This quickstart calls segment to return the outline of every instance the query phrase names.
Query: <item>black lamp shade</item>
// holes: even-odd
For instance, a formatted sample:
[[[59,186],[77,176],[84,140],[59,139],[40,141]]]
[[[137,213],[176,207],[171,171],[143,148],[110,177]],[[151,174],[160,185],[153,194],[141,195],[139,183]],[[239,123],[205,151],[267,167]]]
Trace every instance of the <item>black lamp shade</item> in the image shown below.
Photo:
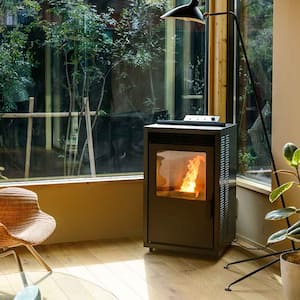
[[[206,23],[205,22],[203,15],[200,10],[198,6],[199,4],[199,0],[192,0],[189,4],[178,6],[161,16],[162,19],[166,19],[169,18],[182,20],[186,21],[190,21],[197,22],[202,24]]]

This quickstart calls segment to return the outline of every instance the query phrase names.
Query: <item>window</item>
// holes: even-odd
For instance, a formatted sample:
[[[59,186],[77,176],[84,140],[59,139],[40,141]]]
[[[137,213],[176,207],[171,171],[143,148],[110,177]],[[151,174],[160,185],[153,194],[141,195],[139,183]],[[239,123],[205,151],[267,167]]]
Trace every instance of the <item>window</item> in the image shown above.
[[[264,122],[267,128],[269,141],[271,137],[271,116],[272,94],[272,33],[273,25],[272,21],[273,15],[273,0],[268,0],[258,1],[242,0],[239,7],[241,28],[250,64],[259,96],[261,100],[262,113],[264,117]],[[238,85],[238,111],[239,137],[239,169],[240,175],[245,176],[252,179],[270,183],[271,177],[271,159],[266,142],[266,138],[262,129],[262,124],[257,111],[254,93],[249,82],[249,75],[242,52],[240,52],[238,75],[239,80]]]
[[[199,39],[204,39],[204,29],[199,25],[161,21],[159,17],[167,8],[179,4],[174,1],[144,0],[112,1],[49,0],[41,5],[41,1],[10,1],[1,1],[0,9],[0,165],[5,168],[3,174],[11,180],[65,178],[80,176],[118,175],[143,171],[143,126],[160,118],[181,118],[184,114],[206,113],[206,107],[204,93],[204,47],[199,46]]]

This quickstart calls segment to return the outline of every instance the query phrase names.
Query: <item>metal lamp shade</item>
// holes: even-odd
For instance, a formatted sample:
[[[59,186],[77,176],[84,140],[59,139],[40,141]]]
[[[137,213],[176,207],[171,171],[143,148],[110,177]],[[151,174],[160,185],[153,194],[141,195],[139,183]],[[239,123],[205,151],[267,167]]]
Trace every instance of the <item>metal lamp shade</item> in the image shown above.
[[[182,20],[186,21],[190,21],[197,22],[203,24],[205,23],[203,15],[200,10],[198,6],[200,1],[196,0],[192,0],[189,4],[178,6],[161,16],[162,19],[166,19],[169,18]]]

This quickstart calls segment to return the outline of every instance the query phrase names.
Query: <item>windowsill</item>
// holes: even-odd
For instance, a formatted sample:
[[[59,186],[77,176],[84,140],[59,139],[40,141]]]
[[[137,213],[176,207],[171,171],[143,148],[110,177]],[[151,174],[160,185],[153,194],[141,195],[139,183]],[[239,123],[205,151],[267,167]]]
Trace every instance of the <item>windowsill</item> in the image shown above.
[[[100,176],[93,178],[89,177],[85,178],[84,177],[78,178],[70,178],[68,179],[64,178],[60,179],[56,179],[46,180],[48,179],[21,181],[0,181],[0,187],[17,186],[25,186],[48,185],[69,184],[76,183],[74,184],[80,183],[84,183],[107,182],[126,181],[130,181],[143,180],[143,174],[134,174],[130,175],[126,175],[104,176]]]
[[[269,194],[271,191],[271,186],[270,184],[258,182],[254,180],[252,180],[238,176],[237,179],[237,186],[245,188],[262,194],[269,195]]]
[[[46,185],[50,185],[80,183],[108,182],[127,181],[138,181],[144,179],[143,172],[138,174],[127,175],[111,176],[100,176],[93,178],[90,177],[86,178],[54,179],[48,180],[42,179],[44,180],[13,181],[9,182],[5,181],[0,181],[0,187],[15,186],[23,186]],[[238,176],[236,182],[237,186],[245,188],[259,193],[268,195],[271,191],[271,186],[266,183],[261,183]]]

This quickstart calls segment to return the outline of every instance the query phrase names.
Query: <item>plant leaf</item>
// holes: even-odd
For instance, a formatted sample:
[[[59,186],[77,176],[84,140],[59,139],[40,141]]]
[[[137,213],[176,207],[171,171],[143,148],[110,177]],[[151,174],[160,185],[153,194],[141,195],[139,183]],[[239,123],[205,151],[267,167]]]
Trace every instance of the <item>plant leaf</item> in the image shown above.
[[[288,231],[287,237],[292,240],[299,242],[300,240],[300,224],[299,227],[296,228],[289,232]],[[293,227],[295,224],[292,226]]]
[[[272,211],[266,214],[265,217],[266,220],[279,220],[287,218],[296,213],[297,211],[296,207],[286,207],[288,208],[283,208],[275,210]]]
[[[300,163],[300,149],[297,149],[294,153],[292,158],[291,165],[297,167]]]
[[[291,165],[291,163],[293,156],[294,152],[297,150],[297,146],[294,144],[290,142],[289,142],[284,145],[282,150],[283,154],[283,155],[289,164]]]
[[[283,229],[274,233],[269,237],[267,243],[269,243],[267,244],[274,243],[285,240],[287,237],[287,229]]]
[[[292,226],[288,228],[288,233],[290,233],[294,230],[300,228],[300,220],[298,221],[292,225]]]
[[[281,169],[273,172],[274,174],[277,173],[291,175],[295,176],[297,179],[297,173],[293,171],[289,170]]]
[[[287,182],[276,188],[269,194],[269,199],[271,203],[275,202],[282,194],[291,188],[294,183],[293,181],[289,181],[291,182]]]

